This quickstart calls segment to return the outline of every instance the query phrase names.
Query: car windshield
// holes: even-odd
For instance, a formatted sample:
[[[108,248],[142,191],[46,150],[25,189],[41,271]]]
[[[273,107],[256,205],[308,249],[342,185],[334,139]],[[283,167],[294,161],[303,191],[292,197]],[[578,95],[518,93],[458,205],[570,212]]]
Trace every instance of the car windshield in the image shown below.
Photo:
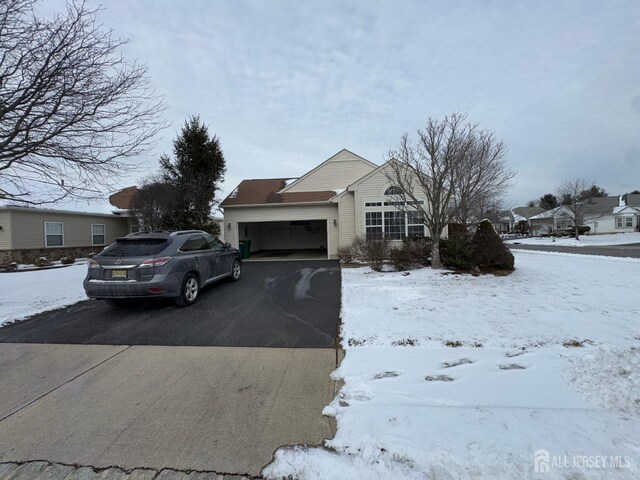
[[[100,254],[100,256],[107,257],[128,257],[151,256],[155,256],[167,247],[169,240],[160,238],[148,238],[146,239],[119,239]]]

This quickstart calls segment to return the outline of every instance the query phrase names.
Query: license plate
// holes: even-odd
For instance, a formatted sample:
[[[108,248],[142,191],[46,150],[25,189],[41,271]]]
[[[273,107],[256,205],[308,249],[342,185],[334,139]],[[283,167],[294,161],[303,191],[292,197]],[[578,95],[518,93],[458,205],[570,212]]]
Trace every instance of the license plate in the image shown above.
[[[127,270],[112,270],[111,273],[111,277],[114,278],[127,278]]]

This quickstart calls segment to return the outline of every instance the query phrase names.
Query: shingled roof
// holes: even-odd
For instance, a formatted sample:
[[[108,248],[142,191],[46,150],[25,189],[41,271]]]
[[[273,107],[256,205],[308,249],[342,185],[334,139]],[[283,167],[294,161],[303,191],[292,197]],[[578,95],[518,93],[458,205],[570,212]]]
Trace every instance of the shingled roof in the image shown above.
[[[133,200],[139,189],[135,186],[131,186],[123,189],[109,196],[109,202],[118,209],[127,210],[131,209],[132,207]]]
[[[254,179],[242,181],[234,191],[221,203],[221,207],[245,205],[274,204],[309,202],[318,202],[327,201],[336,195],[336,191],[322,191],[277,193],[284,188],[289,180],[296,180],[289,178],[278,178],[276,179]]]

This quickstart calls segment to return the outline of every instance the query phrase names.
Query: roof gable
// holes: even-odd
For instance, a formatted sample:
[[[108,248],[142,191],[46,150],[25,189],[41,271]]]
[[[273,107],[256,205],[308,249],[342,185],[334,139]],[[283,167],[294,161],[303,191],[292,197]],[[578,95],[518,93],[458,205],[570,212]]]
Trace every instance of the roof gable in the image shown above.
[[[312,191],[342,190],[355,181],[379,166],[353,153],[346,149],[343,149],[329,158],[282,189],[280,193]]]

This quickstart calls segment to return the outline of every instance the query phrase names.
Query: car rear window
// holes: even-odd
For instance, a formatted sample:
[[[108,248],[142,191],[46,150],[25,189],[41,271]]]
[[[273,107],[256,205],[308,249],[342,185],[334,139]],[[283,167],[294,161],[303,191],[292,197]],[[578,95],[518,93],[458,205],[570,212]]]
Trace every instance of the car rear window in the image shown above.
[[[169,243],[168,239],[154,238],[150,238],[146,239],[119,239],[100,254],[100,256],[107,257],[128,257],[151,256],[157,255],[167,247]]]

